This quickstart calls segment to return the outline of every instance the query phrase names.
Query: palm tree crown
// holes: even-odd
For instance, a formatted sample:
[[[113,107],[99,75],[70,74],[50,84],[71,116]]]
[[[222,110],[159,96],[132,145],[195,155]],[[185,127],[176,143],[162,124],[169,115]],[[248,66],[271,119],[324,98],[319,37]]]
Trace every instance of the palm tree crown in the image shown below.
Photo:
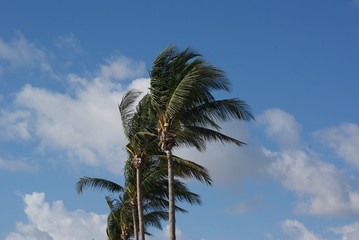
[[[159,144],[162,150],[166,152],[168,161],[169,198],[170,198],[169,214],[170,228],[170,239],[175,240],[175,223],[173,189],[173,161],[172,148],[176,146],[193,146],[201,151],[205,149],[205,143],[208,141],[219,141],[223,143],[233,143],[239,146],[245,143],[241,141],[221,133],[221,127],[218,122],[228,121],[232,119],[243,120],[250,120],[254,119],[249,107],[245,102],[237,98],[216,100],[211,92],[219,90],[229,92],[230,88],[229,82],[222,71],[209,64],[199,54],[188,48],[183,51],[179,51],[176,47],[170,46],[157,56],[154,62],[150,76],[150,90],[151,104],[156,116],[159,139]]]

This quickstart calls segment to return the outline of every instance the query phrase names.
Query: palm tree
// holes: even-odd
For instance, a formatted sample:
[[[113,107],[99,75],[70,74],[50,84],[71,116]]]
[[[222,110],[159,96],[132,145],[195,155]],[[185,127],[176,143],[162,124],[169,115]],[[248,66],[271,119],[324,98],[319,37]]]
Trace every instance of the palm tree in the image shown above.
[[[158,145],[158,137],[156,127],[156,118],[154,118],[150,100],[150,95],[148,94],[143,97],[136,106],[136,102],[141,93],[137,91],[131,90],[126,93],[119,104],[119,108],[121,115],[122,123],[125,134],[129,142],[126,147],[129,154],[132,159],[132,163],[136,170],[136,179],[137,205],[139,232],[139,239],[142,240],[145,238],[143,214],[142,187],[142,173],[144,164],[151,162],[155,159],[160,160],[165,156]],[[176,163],[176,175],[185,178],[190,177],[194,177],[203,182],[210,185],[211,183],[211,179],[206,169],[190,161],[175,157]],[[161,170],[161,175],[163,171]]]
[[[214,67],[208,63],[198,54],[188,48],[181,52],[177,48],[170,46],[157,56],[154,62],[150,75],[150,95],[152,108],[154,109],[157,120],[159,143],[162,150],[166,153],[168,164],[169,215],[170,235],[170,240],[175,240],[175,226],[174,193],[173,184],[174,180],[173,167],[173,156],[172,151],[173,147],[182,145],[193,146],[201,151],[205,149],[205,145],[206,141],[219,141],[223,143],[231,142],[239,146],[245,143],[236,139],[220,133],[221,128],[219,124],[220,121],[227,121],[231,119],[246,120],[250,120],[254,119],[249,107],[245,102],[235,98],[230,99],[216,100],[212,93],[215,90],[230,91],[230,86],[229,82],[225,77],[224,72]]]
[[[123,194],[117,199],[106,197],[106,201],[111,210],[108,219],[107,233],[110,240],[120,238],[124,240],[133,235],[135,240],[138,240],[138,215],[136,205],[136,170],[131,158],[126,162],[125,169],[125,186],[123,187],[111,181],[105,179],[84,177],[80,178],[76,185],[76,189],[79,194],[83,193],[84,189],[89,188],[101,190],[106,190],[112,193]],[[151,226],[161,229],[161,221],[168,219],[168,206],[167,173],[166,169],[158,159],[152,158],[142,164],[142,180],[143,206],[143,220],[145,228]],[[191,174],[198,174],[195,177],[204,181],[210,181],[207,171],[202,167],[198,165],[192,165],[189,161],[177,159],[176,169],[185,169],[181,176],[187,177]],[[180,181],[175,181],[174,186],[176,193],[175,198],[180,201],[185,201],[191,204],[202,204],[199,195],[189,191],[185,184]],[[175,206],[176,211],[185,212],[187,211],[177,206]]]
[[[132,204],[127,199],[128,194],[123,194],[123,196],[118,199],[113,199],[106,195],[106,201],[110,209],[110,212],[107,219],[107,227],[106,232],[109,240],[116,240],[120,239],[123,240],[128,240],[134,231],[134,225],[135,221],[133,221],[133,211],[131,211],[132,207],[128,207]]]
[[[139,229],[139,239],[144,240],[145,238],[144,222],[143,218],[142,191],[141,187],[142,183],[142,172],[143,164],[151,157],[151,153],[157,150],[156,141],[157,137],[155,133],[155,122],[151,121],[149,108],[148,107],[148,96],[144,96],[135,108],[136,101],[141,93],[137,91],[131,90],[124,95],[119,105],[123,128],[126,137],[129,142],[126,147],[126,149],[131,157],[133,165],[136,170],[136,180],[137,206]]]

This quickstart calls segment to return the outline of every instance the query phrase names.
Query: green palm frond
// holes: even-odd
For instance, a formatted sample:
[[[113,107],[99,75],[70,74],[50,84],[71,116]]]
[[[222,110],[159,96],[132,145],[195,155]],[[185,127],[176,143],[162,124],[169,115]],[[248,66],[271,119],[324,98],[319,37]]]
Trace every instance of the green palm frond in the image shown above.
[[[226,99],[209,102],[204,103],[200,105],[194,107],[188,111],[183,116],[183,121],[191,125],[210,126],[216,129],[220,129],[219,125],[216,124],[216,122],[221,121],[228,121],[232,119],[243,120],[247,121],[255,119],[251,112],[250,107],[246,102],[236,98],[233,99]]]
[[[106,190],[110,192],[121,192],[125,189],[124,188],[116,183],[113,182],[105,179],[99,178],[82,177],[76,184],[76,189],[77,193],[81,194],[85,188],[90,188],[98,190]]]
[[[162,230],[162,221],[164,221],[168,220],[168,215],[167,211],[152,211],[144,215],[145,225],[147,227],[151,227],[151,226],[156,228]]]
[[[196,133],[198,136],[200,138],[207,142],[208,141],[218,141],[224,144],[225,143],[233,143],[239,146],[247,144],[239,140],[228,136],[220,132],[210,129],[202,127],[196,126],[186,126],[187,130]]]

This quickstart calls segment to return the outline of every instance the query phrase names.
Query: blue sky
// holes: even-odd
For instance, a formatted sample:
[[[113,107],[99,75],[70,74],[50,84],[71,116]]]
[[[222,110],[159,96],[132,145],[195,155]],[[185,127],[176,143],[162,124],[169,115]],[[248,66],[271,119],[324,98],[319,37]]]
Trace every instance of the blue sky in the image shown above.
[[[0,5],[0,212],[0,238],[8,240],[41,239],[49,240],[88,239],[105,239],[106,216],[108,211],[104,198],[106,193],[88,191],[80,196],[75,193],[75,182],[82,176],[102,177],[122,183],[121,169],[126,155],[124,149],[125,141],[117,108],[117,104],[126,90],[136,88],[146,92],[149,84],[148,72],[156,55],[170,44],[183,48],[191,47],[202,54],[209,62],[225,71],[232,84],[232,93],[217,97],[240,97],[251,105],[257,121],[250,123],[231,122],[222,125],[225,132],[248,143],[246,147],[225,146],[215,143],[209,144],[205,153],[199,153],[192,149],[181,149],[175,153],[208,167],[215,184],[211,187],[188,181],[190,189],[202,195],[203,206],[184,206],[190,213],[177,215],[178,240],[250,239],[267,240],[359,240],[359,110],[359,2],[355,0],[319,0],[287,1],[272,0],[220,1],[74,1],[33,1],[3,0]],[[152,229],[153,239],[166,239],[166,222],[163,231]]]

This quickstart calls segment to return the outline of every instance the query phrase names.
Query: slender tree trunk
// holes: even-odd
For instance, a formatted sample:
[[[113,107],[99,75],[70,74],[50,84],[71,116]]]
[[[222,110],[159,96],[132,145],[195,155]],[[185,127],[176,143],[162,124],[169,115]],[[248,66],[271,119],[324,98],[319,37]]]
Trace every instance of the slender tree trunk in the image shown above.
[[[138,210],[139,228],[139,240],[145,240],[145,234],[143,218],[143,211],[142,200],[141,181],[141,167],[139,166],[137,167],[136,168],[136,177],[137,203]]]
[[[134,199],[131,199],[132,216],[133,220],[134,232],[134,240],[138,240],[138,222],[137,217],[138,219],[137,215],[138,217],[137,211],[137,207],[135,203]]]
[[[176,223],[175,218],[175,207],[174,194],[173,183],[174,179],[173,172],[173,164],[172,151],[170,150],[166,150],[166,152],[168,163],[168,182],[169,202],[169,234],[170,240],[174,240],[176,239],[175,228]]]

